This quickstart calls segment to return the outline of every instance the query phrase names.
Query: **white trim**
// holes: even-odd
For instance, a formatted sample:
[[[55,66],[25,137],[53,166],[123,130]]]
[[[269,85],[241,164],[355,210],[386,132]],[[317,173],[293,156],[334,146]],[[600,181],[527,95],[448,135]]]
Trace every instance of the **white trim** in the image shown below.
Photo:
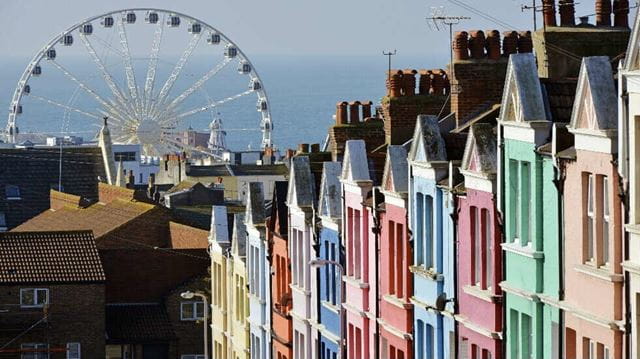
[[[615,154],[617,151],[617,137],[608,137],[600,132],[596,132],[584,130],[569,130],[574,134],[576,150],[582,150],[610,154]]]
[[[20,307],[23,308],[43,308],[47,305],[49,304],[49,289],[47,288],[21,288],[20,291]],[[23,293],[27,291],[33,291],[33,296],[34,304],[24,304],[23,301]],[[38,300],[37,292],[43,290],[44,290],[46,294],[46,298],[44,303],[42,304],[37,304]]]
[[[407,199],[403,198],[399,196],[394,192],[382,191],[385,196],[385,203],[387,203],[400,208],[406,209],[407,205]]]
[[[493,176],[485,176],[469,171],[460,171],[465,177],[464,184],[465,188],[490,193],[495,193],[497,188],[494,174]]]
[[[69,359],[81,359],[82,355],[81,344],[78,342],[68,342],[70,343],[66,343],[66,358]],[[77,346],[77,356],[70,356],[70,346],[73,345]]]
[[[504,251],[516,254],[535,259],[544,259],[544,252],[534,250],[534,249],[529,246],[523,246],[518,243],[521,240],[517,238],[511,243],[502,243],[501,246]]]
[[[412,171],[413,177],[417,177],[434,180],[438,181],[445,177],[448,167],[448,162],[432,162],[433,166],[426,166],[416,165],[414,162],[412,165]]]
[[[550,134],[549,131],[551,123],[547,121],[539,121],[522,123],[510,121],[502,121],[504,139],[516,140],[528,143],[539,145],[543,144],[548,139]]]
[[[204,320],[204,314],[206,310],[205,306],[203,301],[181,301],[180,304],[180,320],[183,321],[193,321]],[[183,306],[191,304],[193,312],[193,316],[191,317],[184,317]],[[203,316],[199,318],[197,311],[198,304],[202,304],[203,308]]]

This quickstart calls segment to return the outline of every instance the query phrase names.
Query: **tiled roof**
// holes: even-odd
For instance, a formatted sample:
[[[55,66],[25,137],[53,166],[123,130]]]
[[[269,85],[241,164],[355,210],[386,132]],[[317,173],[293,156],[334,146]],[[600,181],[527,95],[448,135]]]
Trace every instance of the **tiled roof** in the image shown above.
[[[88,231],[73,231],[69,232],[28,232],[16,233],[10,232],[0,233],[0,283],[6,284],[13,283],[53,283],[101,282],[105,280],[105,275],[92,232]]]
[[[93,230],[95,237],[99,238],[117,228],[141,215],[155,208],[154,205],[136,201],[131,201],[120,199],[116,199],[106,204],[102,203],[94,204],[86,208],[82,208],[67,206],[57,210],[48,210],[12,230],[18,232],[31,231],[60,230]]]
[[[118,305],[106,305],[106,331],[108,343],[135,343],[153,341],[162,341],[174,339],[176,337],[167,313],[161,304],[118,304]]]
[[[64,147],[62,155],[62,176],[60,176],[60,153],[58,149],[46,148],[6,149],[0,149],[0,212],[4,212],[9,230],[49,208],[50,203],[49,198],[50,189],[57,186],[60,179],[65,192],[91,200],[97,200],[98,194],[98,177],[105,178],[105,174],[101,152],[98,147],[82,146],[84,147]],[[17,185],[20,189],[20,200],[8,200],[5,196],[5,185]]]
[[[540,79],[542,89],[545,96],[545,104],[551,118],[548,120],[555,122],[570,122],[576,93],[577,83],[577,79]]]

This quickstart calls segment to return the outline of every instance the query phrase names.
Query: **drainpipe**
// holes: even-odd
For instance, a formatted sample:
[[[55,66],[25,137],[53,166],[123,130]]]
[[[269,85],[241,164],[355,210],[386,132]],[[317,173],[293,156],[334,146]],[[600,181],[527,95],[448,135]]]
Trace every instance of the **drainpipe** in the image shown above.
[[[380,317],[379,312],[379,285],[378,281],[379,265],[379,261],[376,260],[375,263],[376,285],[375,296],[376,304],[375,323],[376,331],[374,339],[374,358],[379,358],[380,331],[378,318]],[[379,259],[379,248],[378,243],[380,235],[381,226],[379,216],[379,211],[377,207],[377,198],[378,188],[372,188],[373,193],[372,204],[372,211],[373,215],[374,227],[372,231],[374,235],[375,240],[374,241],[375,252]]]
[[[502,126],[498,122],[498,137],[497,135],[498,159],[499,177],[497,181],[498,182],[495,205],[497,209],[498,219],[498,224],[501,228],[501,243],[506,243],[507,236],[504,221],[504,195],[502,192],[505,184],[504,165],[504,139],[502,130]],[[502,353],[502,357],[507,357],[507,338],[508,336],[506,332],[507,326],[507,297],[505,291],[501,291],[502,295],[502,299],[501,303],[502,307],[502,331],[503,335],[501,343]],[[501,249],[501,278],[503,281],[506,277],[506,253]]]
[[[315,256],[315,258],[319,258],[319,250],[320,244],[318,238],[316,222],[316,214],[315,201],[312,200],[312,206],[311,204],[312,213],[311,224],[312,242],[313,240],[312,246]],[[315,270],[316,276],[315,280],[316,284],[316,290],[314,294],[312,294],[315,298],[316,305],[314,309],[316,313],[316,327],[315,329],[317,337],[320,337],[320,332],[318,327],[320,316],[320,302],[318,297],[320,290],[320,281],[319,268],[312,268]],[[320,359],[320,346],[316,345],[316,357]]]
[[[561,229],[565,228],[564,223],[564,184],[566,176],[565,166],[563,161],[555,157],[554,176],[553,182],[558,192],[558,223],[561,224],[558,236],[559,269],[558,274],[559,283],[558,298],[561,303],[564,299],[564,278],[565,274],[564,267],[565,258],[564,243],[564,231]],[[558,358],[562,359],[565,350],[564,333],[565,311],[559,308],[560,313],[559,318],[559,349]]]
[[[626,80],[621,72],[622,64],[621,60],[618,73],[619,75],[619,88],[622,92],[620,96],[622,104],[619,108],[621,115],[621,121],[619,121],[619,127],[625,135],[625,137],[619,136],[619,148],[623,151],[619,151],[623,156],[622,160],[615,164],[622,170],[624,175],[619,175],[619,195],[623,208],[623,223],[622,234],[624,246],[623,251],[624,262],[629,260],[629,247],[630,241],[628,232],[624,228],[624,224],[629,223],[630,216],[628,180],[625,181],[625,177],[629,175],[629,170],[628,129],[628,93],[626,89]],[[625,328],[624,337],[626,358],[631,358],[631,304],[630,275],[628,271],[624,269],[624,316]]]
[[[458,323],[454,316],[459,312],[459,299],[458,276],[458,269],[457,265],[458,261],[458,232],[457,228],[460,209],[458,197],[453,192],[453,187],[451,187],[451,193],[453,200],[453,210],[451,214],[453,225],[452,229],[453,231],[453,264],[453,284],[455,299],[453,302],[454,332],[454,353],[453,358],[458,358],[459,337],[458,332]]]

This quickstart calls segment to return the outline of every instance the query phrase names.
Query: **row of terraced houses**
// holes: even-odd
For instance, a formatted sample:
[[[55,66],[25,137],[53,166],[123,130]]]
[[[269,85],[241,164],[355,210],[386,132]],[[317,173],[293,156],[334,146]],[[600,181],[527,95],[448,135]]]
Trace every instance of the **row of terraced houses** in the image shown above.
[[[637,358],[640,348],[640,182],[638,178],[640,120],[640,22],[631,32],[627,24],[629,2],[596,0],[596,25],[574,21],[573,1],[544,1],[544,28],[534,32],[458,31],[453,42],[454,61],[446,70],[393,70],[388,74],[386,95],[375,109],[370,101],[339,102],[326,150],[304,144],[288,153],[289,181],[277,182],[270,198],[265,198],[265,187],[257,182],[249,185],[245,212],[233,213],[223,206],[214,206],[211,229],[213,358],[337,359],[382,358],[403,359],[492,358]]]

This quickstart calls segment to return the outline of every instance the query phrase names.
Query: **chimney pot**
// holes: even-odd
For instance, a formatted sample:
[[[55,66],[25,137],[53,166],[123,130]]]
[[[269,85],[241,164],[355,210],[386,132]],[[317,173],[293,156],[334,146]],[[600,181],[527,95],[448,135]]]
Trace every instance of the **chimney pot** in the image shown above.
[[[611,17],[612,9],[611,0],[596,0],[595,6],[596,20],[596,26],[611,26]]]
[[[503,50],[503,54],[507,57],[512,54],[517,53],[518,43],[518,35],[516,31],[507,31],[503,33],[503,42],[502,46]]]
[[[411,96],[415,95],[416,83],[416,79],[415,75],[417,74],[417,71],[413,69],[405,69],[403,72],[402,82],[403,94],[406,96]]]
[[[465,30],[460,32],[457,32],[454,38],[454,41],[452,45],[454,50],[454,60],[465,60],[469,59],[469,45],[468,34]]]
[[[349,104],[349,121],[351,124],[355,124],[359,122],[361,122],[360,113],[360,107],[361,103],[359,101],[355,101],[350,103]]]
[[[574,0],[561,0],[559,4],[560,20],[560,25],[565,27],[568,26],[575,26],[575,11]]]
[[[402,95],[402,71],[396,70],[392,70],[388,75],[387,84],[388,96],[393,97],[398,97]]]
[[[343,125],[348,123],[348,113],[347,111],[348,103],[343,101],[344,102],[339,102],[336,106],[336,124],[339,125]]]
[[[424,70],[424,69],[419,71],[420,76],[419,80],[419,84],[418,86],[420,95],[428,95],[431,87],[431,76],[432,74],[430,70]]]
[[[485,44],[486,48],[487,56],[490,60],[496,60],[500,59],[501,55],[500,45],[500,34],[498,30],[489,30],[487,35]]]
[[[533,52],[533,44],[532,40],[531,33],[530,31],[523,31],[518,34],[518,52],[521,53],[529,53]]]
[[[480,59],[484,58],[485,54],[484,50],[485,48],[485,37],[484,32],[480,30],[470,31],[469,42],[469,47],[471,55],[471,58],[476,59]]]
[[[316,143],[312,144],[311,143],[310,149],[311,153],[316,153],[320,152],[320,144]]]
[[[437,95],[444,95],[446,91],[448,84],[448,79],[444,70],[441,69],[437,70],[432,70],[432,77],[430,94]]]
[[[362,117],[365,119],[371,117],[372,112],[372,108],[373,102],[371,101],[366,101],[362,103]]]
[[[542,1],[543,7],[543,17],[544,25],[547,27],[557,26],[556,20],[555,7],[555,0],[544,0]]]
[[[614,26],[617,27],[621,27],[628,28],[629,26],[628,18],[629,10],[629,0],[613,0]]]

